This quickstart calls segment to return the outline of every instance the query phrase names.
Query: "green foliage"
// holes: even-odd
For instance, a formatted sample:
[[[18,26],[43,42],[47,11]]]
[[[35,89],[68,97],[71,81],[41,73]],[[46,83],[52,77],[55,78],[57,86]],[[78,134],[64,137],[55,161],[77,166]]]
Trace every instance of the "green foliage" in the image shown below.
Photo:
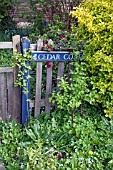
[[[22,131],[21,126],[16,123],[17,122],[6,123],[1,120],[0,123],[0,128],[2,143],[0,147],[1,158],[7,170],[25,169],[28,170],[32,169],[36,170],[40,169],[45,170],[45,169],[62,170],[68,169],[69,170],[82,170],[86,169],[97,170],[112,170],[113,166],[113,145],[112,147],[113,140],[112,135],[113,137],[113,124],[112,120],[108,121],[107,118],[100,117],[100,111],[94,107],[89,106],[84,104],[84,109],[86,113],[84,117],[80,115],[79,110],[76,111],[73,125],[71,122],[71,118],[68,112],[55,112],[50,115],[47,115],[44,113],[41,114],[38,119],[30,119],[30,121]],[[92,111],[92,117],[91,113]]]
[[[23,90],[26,95],[28,93],[28,89],[26,88],[27,86],[27,80],[32,77],[28,74],[28,75],[25,74],[31,70],[30,64],[29,63],[32,59],[32,54],[31,56],[30,52],[25,52],[24,55],[23,55],[19,53],[14,54],[12,57],[13,61],[12,65],[13,67],[18,66],[19,69],[18,74],[17,81],[16,79],[15,85],[18,86],[23,87]],[[22,82],[23,78],[24,75],[26,75],[26,79],[23,81]]]
[[[15,4],[14,0],[4,0],[0,1],[0,30],[3,30],[1,31],[12,29],[10,28],[14,29],[14,26],[15,24],[12,18],[10,17],[9,12],[11,9],[13,12],[14,2]]]
[[[79,26],[78,31],[82,30],[79,34],[80,39],[85,40],[86,42],[84,48],[85,46],[84,54],[86,57],[86,65],[87,71],[91,77],[90,82],[91,89],[89,95],[91,96],[90,99],[93,103],[101,103],[105,113],[110,117],[112,116],[113,100],[113,80],[112,72],[113,70],[113,59],[112,61],[113,53],[112,46],[113,42],[112,35],[112,29],[113,25],[112,18],[113,6],[113,2],[109,0],[108,1],[104,0],[104,1],[99,0],[98,2],[97,0],[93,1],[91,0],[86,2],[79,8],[77,10],[75,13],[77,18],[78,18]]]
[[[2,0],[0,3],[0,23],[4,18],[8,17],[9,13],[8,11],[13,5],[13,1],[11,0]]]
[[[78,6],[81,1],[82,0],[76,0],[78,1],[73,0],[68,2],[68,4],[66,0],[55,1],[51,0],[31,0],[30,3],[31,9],[34,14],[34,19],[33,17],[34,23],[32,27],[33,32],[32,36],[43,35],[41,34],[47,33],[48,25],[49,24],[51,24],[51,26],[56,26],[60,28],[62,30],[68,30],[70,29],[70,25],[71,17],[69,16],[70,10],[72,10],[74,6]],[[29,16],[28,20],[31,21],[31,17]]]
[[[53,92],[50,100],[53,100],[54,97],[54,102],[55,100],[58,104],[58,108],[65,110],[68,110],[70,112],[81,105],[83,100],[85,99],[85,95],[84,92],[88,93],[89,92],[87,82],[88,77],[87,76],[86,72],[85,63],[83,62],[81,63],[76,61],[73,63],[74,69],[73,71],[70,70],[71,75],[72,77],[70,79],[71,83],[70,85],[67,79],[67,75],[66,78],[61,78],[59,85],[60,91],[58,92]]]
[[[13,61],[12,58],[12,49],[0,49],[0,66],[3,67],[9,66],[10,67],[11,66]],[[5,31],[4,29],[4,31],[0,31],[0,41],[3,42],[1,41],[6,42],[4,41],[8,42],[6,41],[12,41],[12,36],[11,38],[12,34],[7,30]]]
[[[72,86],[67,85],[67,96],[63,97],[58,95],[58,99],[56,99],[60,105],[64,107],[68,107],[67,103],[72,109],[80,105],[82,100],[86,101],[93,105],[102,105],[103,111],[104,109],[105,114],[111,118],[113,115],[113,73],[112,75],[113,69],[113,48],[112,50],[113,42],[112,34],[113,20],[112,14],[113,12],[113,2],[109,0],[108,1],[104,0],[90,0],[82,2],[80,6],[71,12],[71,16],[78,19],[78,23],[76,27],[74,23],[72,26],[72,31],[75,35],[76,48],[75,49],[75,57],[74,70],[72,73]],[[64,87],[63,83],[60,85],[62,90],[66,91]],[[65,106],[61,104],[67,99]],[[77,53],[79,53],[79,55],[77,58]],[[80,57],[80,52],[82,54]]]
[[[22,133],[21,126],[15,122],[10,123],[6,123],[1,120],[0,121],[0,130],[1,134],[0,139],[2,143],[1,145],[0,143],[0,158],[1,160],[3,156],[4,162],[6,162],[6,165],[7,169],[11,169],[14,170],[19,169],[20,166],[19,165],[17,162],[18,157],[17,153],[18,151],[19,143],[22,139]],[[9,163],[10,161],[10,165]],[[20,159],[21,161],[21,158]]]
[[[11,50],[9,49],[6,50],[5,48],[4,50],[0,50],[0,66],[4,67],[7,66],[11,66],[13,61],[12,60],[12,48]]]

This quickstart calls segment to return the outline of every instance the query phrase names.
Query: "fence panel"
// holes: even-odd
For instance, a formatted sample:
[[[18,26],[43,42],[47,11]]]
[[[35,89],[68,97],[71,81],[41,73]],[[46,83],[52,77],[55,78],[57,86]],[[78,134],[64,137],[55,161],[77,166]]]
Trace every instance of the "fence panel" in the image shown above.
[[[21,118],[21,113],[18,111],[22,108],[19,107],[21,107],[21,103],[18,103],[20,104],[15,106],[15,102],[19,102],[14,100],[16,99],[17,100],[21,100],[20,98],[18,99],[18,94],[13,93],[15,92],[14,81],[14,75],[13,68],[5,67],[2,68],[0,68],[0,117],[4,120],[8,119],[11,120],[17,120],[19,123]]]
[[[51,110],[51,104],[49,100],[50,96],[51,96],[52,90],[59,90],[58,85],[60,80],[58,79],[62,77],[63,77],[64,71],[64,62],[68,62],[73,61],[74,56],[69,53],[71,52],[67,51],[50,51],[52,52],[44,51],[33,51],[33,49],[31,48],[32,50],[32,62],[36,62],[36,82],[35,101],[30,101],[30,105],[29,109],[24,109],[24,111],[22,111],[22,118],[29,117],[29,110],[34,107],[34,116],[35,118],[39,116],[40,115],[41,107],[45,107],[45,110],[46,114],[49,114]],[[43,87],[42,79],[43,71],[42,63],[45,62],[46,64],[46,82],[44,87],[45,89],[45,95],[42,91]],[[22,43],[22,51],[25,49],[29,50],[28,46],[29,44],[28,39],[27,37],[24,37]],[[54,61],[56,63],[57,61],[58,65],[58,69],[55,76],[51,74],[53,74],[53,65]],[[29,100],[22,100],[22,108],[27,108],[25,107],[29,104]],[[23,119],[22,123],[24,127],[25,122],[26,124],[26,119]],[[30,92],[30,83],[27,87],[28,92]],[[23,92],[22,91],[22,96],[24,96]],[[31,47],[33,46],[33,44],[30,45]],[[55,106],[56,107],[57,107],[56,103]],[[69,76],[71,76],[70,73]],[[45,73],[45,68],[44,71]],[[55,83],[54,81],[55,78]],[[41,97],[44,96],[43,98]]]
[[[58,62],[58,70],[56,72],[56,80],[55,79],[55,77],[53,77],[52,68],[53,68],[55,63],[53,65],[53,62],[50,62],[51,67],[47,67],[46,70],[46,76],[45,93],[45,98],[43,98],[41,97],[43,92],[42,91],[42,77],[43,71],[42,66],[42,62],[37,62],[36,65],[36,84],[35,97],[35,101],[31,100],[30,103],[30,107],[35,109],[34,116],[35,118],[39,116],[41,111],[41,107],[44,107],[45,109],[46,114],[49,114],[51,110],[52,104],[51,106],[51,102],[49,102],[49,99],[51,95],[52,90],[53,90],[52,88],[53,80],[55,81],[56,81],[56,86],[56,87],[53,88],[57,90],[57,91],[59,90],[58,85],[60,80],[58,79],[62,77],[63,77],[64,71],[64,61],[60,61],[62,62]]]
[[[72,60],[73,62],[73,55],[72,55],[67,51],[61,51],[63,52],[55,51],[50,52],[44,51],[32,51],[33,61],[37,63],[36,70],[36,90],[35,97],[35,101],[36,102],[31,101],[30,105],[32,109],[33,106],[35,110],[35,112],[34,116],[37,117],[40,115],[41,107],[45,107],[45,110],[46,114],[49,114],[51,110],[52,107],[50,102],[49,99],[51,95],[52,91],[52,90],[56,89],[55,90],[59,91],[59,89],[58,85],[60,81],[59,77],[60,78],[63,77],[64,73],[64,62],[67,62],[68,60],[69,68],[68,77],[70,78],[71,76],[70,71],[72,66],[69,64]],[[46,62],[47,66],[46,73],[46,79],[45,90],[46,90],[45,94],[45,98],[40,98],[43,96],[42,93],[42,76],[43,72],[42,67],[42,62]],[[55,64],[58,63],[58,70],[56,70],[56,75],[51,75],[53,74],[52,68],[53,70],[54,66],[53,64]],[[55,107],[56,109],[57,105],[55,102]],[[70,81],[69,79],[69,83],[70,85]],[[34,104],[35,103],[35,106]]]
[[[9,67],[0,67],[0,116],[3,120],[7,120],[5,119],[10,118],[10,120],[15,120],[19,122],[21,121],[21,89],[19,87],[15,87],[14,84],[17,77],[18,72],[18,68],[16,66],[15,68]],[[0,42],[0,49],[7,49],[11,48],[13,50],[13,54],[20,51],[20,36],[18,35],[16,35],[12,37],[13,41],[11,42]]]
[[[50,97],[53,89],[51,88],[53,88],[58,91],[59,91],[59,89],[58,85],[60,81],[60,78],[63,77],[64,73],[64,61],[59,61],[58,64],[58,70],[56,72],[56,81],[54,76],[53,78],[52,68],[53,68],[55,63],[53,65],[53,62],[50,62],[50,66],[52,67],[48,67],[46,69],[46,78],[45,91],[46,89],[45,94],[45,98],[41,98],[43,92],[42,91],[42,76],[43,72],[42,67],[42,62],[39,62],[39,61],[35,64],[37,65],[36,68],[36,86],[35,97],[35,101],[31,100],[30,103],[30,107],[35,109],[34,116],[35,118],[39,116],[41,111],[41,107],[45,108],[45,113],[48,114],[50,113],[52,105],[50,101],[49,100]],[[54,79],[56,83],[56,87],[52,87],[53,81],[53,79]],[[56,103],[55,105],[55,109],[57,107]],[[70,78],[70,73],[69,76]]]

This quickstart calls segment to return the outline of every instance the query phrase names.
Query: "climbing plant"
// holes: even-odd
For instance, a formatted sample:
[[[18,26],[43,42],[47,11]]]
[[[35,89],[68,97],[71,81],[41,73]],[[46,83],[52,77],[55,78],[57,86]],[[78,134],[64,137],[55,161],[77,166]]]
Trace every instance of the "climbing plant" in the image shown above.
[[[26,95],[28,93],[27,84],[27,80],[31,77],[29,76],[31,75],[27,74],[28,75],[25,74],[31,70],[31,65],[30,67],[29,63],[32,59],[32,57],[30,53],[31,52],[25,52],[25,54],[23,55],[19,53],[17,53],[12,56],[13,60],[12,66],[14,66],[12,67],[18,66],[19,69],[17,79],[15,83],[15,86],[18,86],[23,87],[23,91]],[[26,75],[26,79],[23,79],[23,75],[24,76]]]

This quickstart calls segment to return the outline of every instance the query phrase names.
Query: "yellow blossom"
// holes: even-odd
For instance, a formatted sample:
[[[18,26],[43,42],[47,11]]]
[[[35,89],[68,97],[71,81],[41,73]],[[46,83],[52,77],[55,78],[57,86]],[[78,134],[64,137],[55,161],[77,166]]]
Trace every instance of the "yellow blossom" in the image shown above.
[[[89,154],[92,155],[93,153],[92,149],[91,151],[90,149]]]
[[[47,165],[50,166],[50,163],[48,161]]]

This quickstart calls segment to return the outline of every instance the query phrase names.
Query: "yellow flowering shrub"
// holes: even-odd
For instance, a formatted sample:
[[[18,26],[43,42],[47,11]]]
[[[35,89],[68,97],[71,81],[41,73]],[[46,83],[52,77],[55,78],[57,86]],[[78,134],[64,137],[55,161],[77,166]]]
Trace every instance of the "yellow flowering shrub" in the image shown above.
[[[83,56],[85,56],[86,69],[90,79],[89,83],[88,81],[90,92],[86,95],[85,100],[91,103],[92,104],[97,105],[99,102],[104,110],[104,111],[106,115],[107,116],[111,118],[113,115],[113,1],[111,0],[84,0],[79,7],[75,8],[74,9],[71,13],[71,14],[73,18],[77,18],[78,22],[77,26],[73,25],[72,28],[72,32],[78,37],[76,41],[80,42],[84,40],[84,47]]]

